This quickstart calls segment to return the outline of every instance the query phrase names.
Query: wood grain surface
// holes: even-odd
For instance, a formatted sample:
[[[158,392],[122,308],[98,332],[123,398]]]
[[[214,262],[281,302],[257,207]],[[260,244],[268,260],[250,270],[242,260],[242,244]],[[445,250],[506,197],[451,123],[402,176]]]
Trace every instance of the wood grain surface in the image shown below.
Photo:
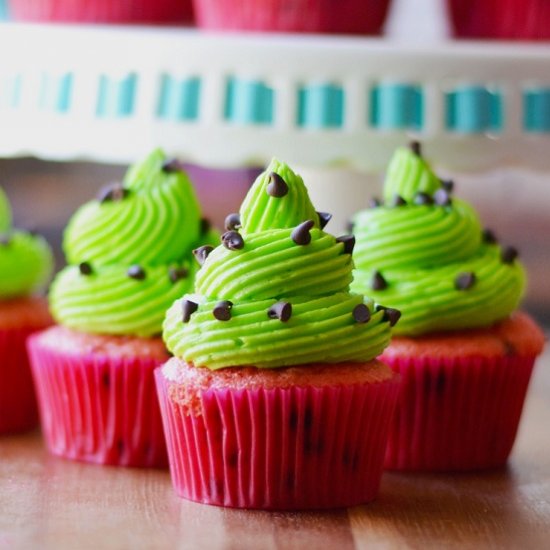
[[[538,362],[531,385],[517,442],[507,469],[492,472],[454,475],[422,475],[384,473],[380,495],[376,502],[353,509],[318,513],[276,513],[223,509],[179,500],[172,492],[168,472],[92,466],[50,457],[45,451],[38,433],[0,438],[0,549],[165,549],[320,549],[382,548],[541,549],[550,548],[550,350]]]

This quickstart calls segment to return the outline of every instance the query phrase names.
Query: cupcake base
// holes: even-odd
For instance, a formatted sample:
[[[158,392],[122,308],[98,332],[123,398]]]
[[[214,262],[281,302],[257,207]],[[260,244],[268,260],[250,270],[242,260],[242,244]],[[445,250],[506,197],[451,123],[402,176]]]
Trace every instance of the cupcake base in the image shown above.
[[[460,471],[492,468],[504,465],[513,447],[535,358],[540,353],[544,340],[543,334],[533,321],[523,314],[518,314],[491,328],[425,336],[415,339],[396,336],[383,356],[383,360],[402,376],[402,389],[390,431],[384,467],[394,470],[425,471]]]
[[[140,467],[167,467],[167,457],[159,409],[154,386],[153,370],[169,357],[161,340],[84,334],[57,326],[31,337],[28,344],[39,405],[43,435],[50,453],[66,458],[99,464]]]
[[[48,310],[47,304],[44,299],[31,297],[0,301],[0,434],[14,433],[29,430],[38,425],[38,415],[35,395],[26,347],[27,338],[33,333],[46,327],[52,322]]]
[[[367,502],[375,498],[378,491],[389,422],[397,399],[398,379],[385,365],[375,362],[364,365],[318,365],[268,370],[239,368],[216,371],[191,366],[173,357],[166,365],[155,372],[166,436],[173,484],[178,495],[189,500],[228,507],[283,510],[345,507]]]

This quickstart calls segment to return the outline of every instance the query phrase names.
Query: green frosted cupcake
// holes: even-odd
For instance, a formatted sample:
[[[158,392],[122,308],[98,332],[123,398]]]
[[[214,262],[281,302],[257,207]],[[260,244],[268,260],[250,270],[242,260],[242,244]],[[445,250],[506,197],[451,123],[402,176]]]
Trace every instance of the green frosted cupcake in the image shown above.
[[[201,502],[234,507],[273,509],[322,508],[353,505],[374,499],[378,490],[388,425],[397,395],[397,376],[375,359],[389,343],[392,328],[400,314],[348,289],[352,279],[354,238],[350,235],[336,238],[323,230],[331,215],[315,212],[302,178],[283,163],[273,159],[266,171],[257,178],[237,214],[228,215],[221,246],[201,248],[194,252],[201,266],[196,276],[194,291],[177,300],[167,312],[163,337],[174,357],[156,372],[174,487],[180,496]]]
[[[5,195],[0,187],[0,433],[16,432],[34,428],[38,421],[36,402],[32,385],[31,373],[26,350],[26,341],[29,335],[48,326],[52,323],[46,300],[40,296],[52,273],[53,261],[50,248],[47,243],[41,236],[13,228],[11,218],[11,208]]]
[[[152,370],[169,357],[160,336],[165,311],[178,296],[192,288],[196,267],[191,250],[212,238],[212,232],[202,221],[198,202],[193,187],[177,162],[168,160],[162,151],[156,150],[140,163],[129,169],[122,183],[109,185],[100,192],[97,198],[83,205],[70,220],[64,235],[64,249],[69,265],[58,274],[52,285],[49,296],[52,313],[58,325],[34,338],[31,344],[34,372],[41,404],[43,431],[50,450],[57,455],[96,463],[138,466],[165,466],[166,454],[159,414],[153,387]],[[62,388],[66,397],[61,408],[54,388]],[[94,396],[89,409],[85,395]]]
[[[357,214],[352,221],[357,241],[353,287],[358,292],[369,292],[374,298],[400,310],[402,315],[395,337],[381,358],[402,375],[404,387],[389,439],[386,466],[395,469],[424,470],[466,470],[499,466],[505,463],[512,448],[535,357],[540,353],[544,339],[541,331],[528,316],[516,312],[525,288],[525,273],[515,248],[499,244],[492,231],[484,230],[473,207],[454,195],[452,182],[440,180],[422,156],[418,143],[409,148],[398,149],[390,163],[384,185],[384,201],[374,201],[371,208]]]

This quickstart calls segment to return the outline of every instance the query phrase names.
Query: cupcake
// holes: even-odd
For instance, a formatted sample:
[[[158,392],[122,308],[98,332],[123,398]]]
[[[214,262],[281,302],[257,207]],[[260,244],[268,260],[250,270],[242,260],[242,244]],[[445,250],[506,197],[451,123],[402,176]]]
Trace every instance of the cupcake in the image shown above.
[[[101,190],[98,197],[80,208],[72,218],[65,232],[63,246],[69,265],[57,275],[49,292],[50,306],[57,325],[32,337],[29,344],[44,436],[49,450],[55,455],[89,462],[130,466],[166,466],[167,460],[159,409],[154,386],[153,369],[170,358],[160,337],[164,313],[176,298],[191,288],[195,269],[191,251],[200,243],[209,240],[211,232],[201,221],[199,206],[189,180],[175,161],[167,161],[163,153],[157,150],[141,163],[129,169],[122,184],[113,184]]]
[[[12,228],[10,205],[0,187],[0,434],[17,432],[27,430],[36,426],[38,422],[37,409],[28,357],[26,351],[26,340],[29,335],[50,325],[52,320],[49,314],[46,300],[37,294],[44,288],[52,273],[53,259],[49,246],[43,238],[37,235]]]
[[[8,0],[11,17],[16,20],[32,21],[100,23],[178,23],[192,20],[192,9],[191,0],[145,0],[129,1],[97,0]]]
[[[402,314],[394,339],[381,358],[403,377],[402,390],[390,433],[385,467],[404,470],[470,470],[501,466],[506,462],[513,445],[534,361],[543,348],[543,333],[526,314],[516,312],[525,287],[525,273],[514,248],[500,245],[491,230],[483,230],[472,206],[452,195],[453,182],[440,180],[422,157],[419,144],[414,143],[411,149],[398,149],[390,163],[384,186],[384,201],[372,201],[371,208],[355,215],[353,225],[357,240],[353,289],[359,292],[369,292],[374,298],[400,310]]]
[[[448,0],[448,11],[454,34],[461,38],[478,38],[504,40],[548,40],[550,36],[550,3],[546,0],[508,0],[504,2],[500,0]]]
[[[198,502],[231,507],[286,510],[349,506],[370,501],[378,491],[389,422],[397,399],[398,377],[385,365],[375,360],[389,342],[391,326],[398,321],[399,312],[376,305],[363,295],[351,293],[353,236],[334,237],[322,230],[331,215],[315,212],[302,179],[283,163],[274,160],[252,185],[238,214],[228,215],[221,246],[200,248],[194,253],[201,264],[193,293],[186,294],[169,309],[164,324],[164,340],[174,357],[155,372],[168,449],[173,484],[179,496]]]
[[[209,29],[224,30],[239,30],[283,32],[365,34],[379,34],[384,24],[389,5],[389,0],[295,0],[291,2],[284,0],[194,0],[194,8],[198,26]]]

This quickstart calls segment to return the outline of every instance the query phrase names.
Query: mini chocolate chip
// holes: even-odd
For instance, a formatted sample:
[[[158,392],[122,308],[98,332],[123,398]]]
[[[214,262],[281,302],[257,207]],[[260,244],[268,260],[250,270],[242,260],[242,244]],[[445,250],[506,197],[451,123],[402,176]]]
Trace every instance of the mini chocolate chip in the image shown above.
[[[2,234],[1,236],[0,234],[0,245],[4,246],[8,246],[9,245],[11,241],[11,237],[10,236],[6,234]]]
[[[379,291],[386,289],[388,285],[386,280],[385,279],[379,271],[375,271],[372,277],[371,282],[371,286],[372,290]]]
[[[382,204],[379,198],[373,197],[368,202],[368,208],[376,208],[380,206]]]
[[[512,264],[519,254],[516,248],[509,246],[501,250],[501,259],[503,263],[508,264]]]
[[[181,303],[182,313],[182,322],[185,323],[189,322],[191,315],[198,310],[198,304],[192,301],[187,299],[183,299]]]
[[[239,214],[237,213],[231,213],[225,218],[224,225],[225,229],[228,231],[239,229],[241,226],[241,219]]]
[[[487,244],[495,244],[497,243],[497,239],[495,233],[490,229],[487,228],[482,231],[482,241]]]
[[[388,307],[384,307],[383,310],[384,310],[383,321],[389,322],[390,327],[392,327],[396,325],[401,316],[401,312],[397,309]]]
[[[213,316],[218,320],[223,321],[227,321],[231,319],[231,311],[233,304],[231,301],[221,301],[216,304],[213,310]]]
[[[200,223],[200,235],[205,235],[211,228],[211,222],[206,218],[201,218]]]
[[[136,265],[129,266],[131,267],[127,270],[127,273],[128,277],[138,280],[143,280],[146,278],[146,274],[143,268],[140,266],[136,264]]]
[[[440,181],[442,188],[448,192],[448,193],[452,193],[452,192],[454,188],[454,182],[452,179],[446,180],[441,179]]]
[[[421,143],[418,141],[414,140],[409,143],[409,146],[411,150],[416,156],[420,157],[422,156],[422,152]]]
[[[209,245],[205,245],[193,250],[193,254],[195,258],[201,266],[203,265],[208,256],[212,251],[213,247]]]
[[[270,181],[266,189],[268,194],[273,197],[280,198],[286,195],[289,189],[287,184],[281,176],[275,172],[271,172],[269,175]]]
[[[467,290],[473,286],[476,281],[476,277],[475,273],[471,272],[465,272],[459,274],[455,279],[455,288],[458,290]]]
[[[106,202],[113,201],[121,201],[129,195],[130,191],[123,187],[121,183],[115,183],[107,185],[101,188],[97,196],[97,200],[102,204]]]
[[[314,220],[308,220],[298,225],[292,232],[291,235],[291,239],[298,245],[308,245],[311,241],[311,236],[310,231],[314,225]]]
[[[319,219],[320,228],[323,229],[328,223],[331,219],[332,218],[332,214],[325,212],[317,212]]]
[[[238,232],[234,231],[227,231],[222,235],[221,240],[223,244],[227,249],[232,250],[241,250],[244,246],[244,241],[242,237]]]
[[[336,242],[339,243],[343,243],[344,246],[343,251],[344,254],[352,254],[355,244],[356,240],[354,235],[344,235],[337,238],[336,237]]]
[[[439,206],[449,206],[452,204],[452,200],[450,195],[448,191],[444,189],[438,189],[434,194],[433,199],[435,204]]]
[[[362,303],[355,306],[352,313],[355,321],[361,324],[366,323],[370,320],[371,314],[369,308],[364,304]]]
[[[392,200],[391,202],[391,206],[396,207],[404,206],[408,203],[399,195],[397,193]]]
[[[292,305],[288,302],[280,301],[272,305],[268,310],[267,314],[269,318],[274,319],[278,319],[282,322],[286,322],[290,319],[292,312]]]
[[[78,266],[79,270],[81,274],[87,276],[92,274],[93,270],[89,262],[81,262]]]
[[[189,273],[188,269],[187,269],[183,267],[170,267],[168,273],[169,278],[172,283],[175,283],[179,281],[188,277]]]
[[[165,161],[162,166],[162,171],[169,173],[178,172],[183,170],[183,168],[182,164],[179,160],[175,158],[172,158]]]
[[[429,205],[433,203],[433,201],[432,197],[428,194],[424,192],[419,192],[415,195],[414,200],[414,204],[419,205]]]

